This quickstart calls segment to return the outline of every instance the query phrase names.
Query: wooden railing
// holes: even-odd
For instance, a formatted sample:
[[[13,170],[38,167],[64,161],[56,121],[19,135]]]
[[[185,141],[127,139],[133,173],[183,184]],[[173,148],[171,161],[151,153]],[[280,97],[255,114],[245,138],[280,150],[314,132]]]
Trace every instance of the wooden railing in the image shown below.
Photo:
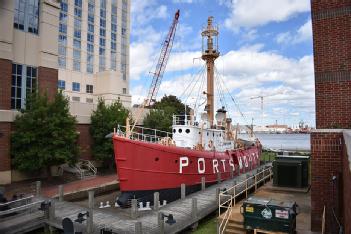
[[[239,183],[224,191],[220,192],[218,204],[219,204],[219,218],[223,214],[222,209],[225,209],[224,216],[220,219],[220,223],[218,227],[218,233],[222,234],[225,232],[233,207],[236,203],[236,198],[244,193],[246,198],[248,197],[248,193],[250,189],[255,188],[255,192],[261,182],[265,183],[267,179],[271,180],[273,174],[272,167],[267,168],[263,170],[264,171],[259,172],[254,175],[249,177],[245,180]]]

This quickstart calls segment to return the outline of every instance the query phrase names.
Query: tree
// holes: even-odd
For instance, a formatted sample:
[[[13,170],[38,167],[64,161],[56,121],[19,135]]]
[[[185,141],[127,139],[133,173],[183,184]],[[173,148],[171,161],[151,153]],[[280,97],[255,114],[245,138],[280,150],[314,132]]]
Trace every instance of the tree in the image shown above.
[[[11,136],[11,154],[13,158],[13,163],[16,168],[22,171],[30,172],[46,168],[48,172],[48,176],[50,176],[50,166],[59,165],[65,163],[72,164],[76,162],[79,151],[77,144],[78,134],[75,127],[76,121],[74,117],[69,114],[69,101],[60,91],[55,96],[53,101],[49,102],[46,94],[42,95],[35,93],[28,98],[25,110],[21,110],[22,114],[17,116],[14,122],[15,131]]]
[[[125,125],[125,121],[129,114],[129,112],[119,101],[115,102],[110,105],[106,105],[103,99],[99,99],[97,109],[92,113],[91,117],[91,121],[90,132],[93,139],[93,144],[92,148],[93,152],[93,155],[95,159],[107,162],[111,161],[113,158],[113,145],[111,139],[106,139],[105,136],[113,131],[113,128],[117,128],[118,124]]]
[[[186,111],[188,115],[190,111],[189,107],[184,105],[176,96],[172,95],[167,96],[165,95],[160,101],[155,103],[153,106],[153,108],[150,112],[145,118],[143,123],[145,127],[156,129],[164,131],[171,132],[170,131],[172,124],[173,115],[179,115],[184,114],[186,109]]]

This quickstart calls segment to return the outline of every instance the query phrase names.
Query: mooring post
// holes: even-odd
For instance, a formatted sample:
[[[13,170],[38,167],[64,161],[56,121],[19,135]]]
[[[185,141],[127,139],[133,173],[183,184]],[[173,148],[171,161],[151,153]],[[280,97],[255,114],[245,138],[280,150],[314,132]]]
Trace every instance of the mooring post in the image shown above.
[[[254,177],[255,189],[255,193],[257,189],[257,174],[256,173]]]
[[[215,197],[216,195],[216,199],[218,202],[218,206],[220,202],[219,201],[220,188],[216,188],[216,192]]]
[[[64,189],[63,185],[59,185],[58,188],[59,197],[59,201],[62,202],[64,199]]]
[[[194,221],[196,220],[198,211],[197,206],[197,198],[192,198],[192,208],[191,212],[192,218]]]
[[[201,177],[201,190],[204,191],[206,187],[206,184],[205,177]]]
[[[94,200],[94,190],[89,190],[88,193],[88,204],[89,212],[87,218],[87,232],[88,234],[92,234],[94,232],[93,221],[93,216]]]
[[[219,170],[217,173],[217,183],[221,183],[221,173]]]
[[[41,181],[36,181],[36,195],[37,197],[41,195]]]
[[[164,234],[165,233],[164,226],[164,218],[162,212],[158,212],[158,220],[159,232],[160,234]]]
[[[245,187],[246,195],[246,200],[248,196],[248,179],[246,179]]]
[[[237,183],[236,180],[234,180],[233,185],[233,191],[234,189],[233,194],[233,200],[235,206],[236,203],[236,189],[237,185],[236,187]]]
[[[234,170],[230,165],[230,178],[233,179],[234,177]]]
[[[154,210],[157,211],[159,210],[159,192],[154,192]]]
[[[136,222],[135,225],[135,234],[142,234],[142,223],[140,222]]]
[[[55,219],[55,200],[53,199],[51,200],[50,201],[50,205],[48,209],[49,209],[48,214],[48,219],[52,221],[53,220]]]
[[[185,199],[186,195],[186,188],[185,184],[181,184],[181,199]]]
[[[132,202],[131,205],[131,217],[134,218],[132,219],[137,218],[137,213],[138,209],[137,204],[137,199],[132,199],[131,202]]]

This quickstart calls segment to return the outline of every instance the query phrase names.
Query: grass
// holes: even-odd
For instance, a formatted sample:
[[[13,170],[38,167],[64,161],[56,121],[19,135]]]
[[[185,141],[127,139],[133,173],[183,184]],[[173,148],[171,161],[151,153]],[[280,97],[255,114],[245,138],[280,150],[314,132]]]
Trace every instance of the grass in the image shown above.
[[[211,216],[211,218],[205,220],[200,223],[197,229],[193,232],[191,233],[196,234],[213,234],[217,233],[217,216]]]
[[[261,160],[264,161],[271,161],[275,160],[276,153],[275,152],[263,151],[261,156]]]

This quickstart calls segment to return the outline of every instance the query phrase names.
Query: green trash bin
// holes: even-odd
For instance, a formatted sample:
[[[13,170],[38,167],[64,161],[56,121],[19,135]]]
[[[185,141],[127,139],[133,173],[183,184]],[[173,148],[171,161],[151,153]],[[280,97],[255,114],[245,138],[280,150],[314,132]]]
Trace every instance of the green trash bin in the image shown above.
[[[292,234],[296,232],[296,218],[298,205],[294,202],[284,201],[279,201],[271,199],[255,197],[250,197],[245,201],[241,207],[241,212],[244,217],[244,225],[245,229],[250,230],[259,229],[269,231],[284,232]]]

